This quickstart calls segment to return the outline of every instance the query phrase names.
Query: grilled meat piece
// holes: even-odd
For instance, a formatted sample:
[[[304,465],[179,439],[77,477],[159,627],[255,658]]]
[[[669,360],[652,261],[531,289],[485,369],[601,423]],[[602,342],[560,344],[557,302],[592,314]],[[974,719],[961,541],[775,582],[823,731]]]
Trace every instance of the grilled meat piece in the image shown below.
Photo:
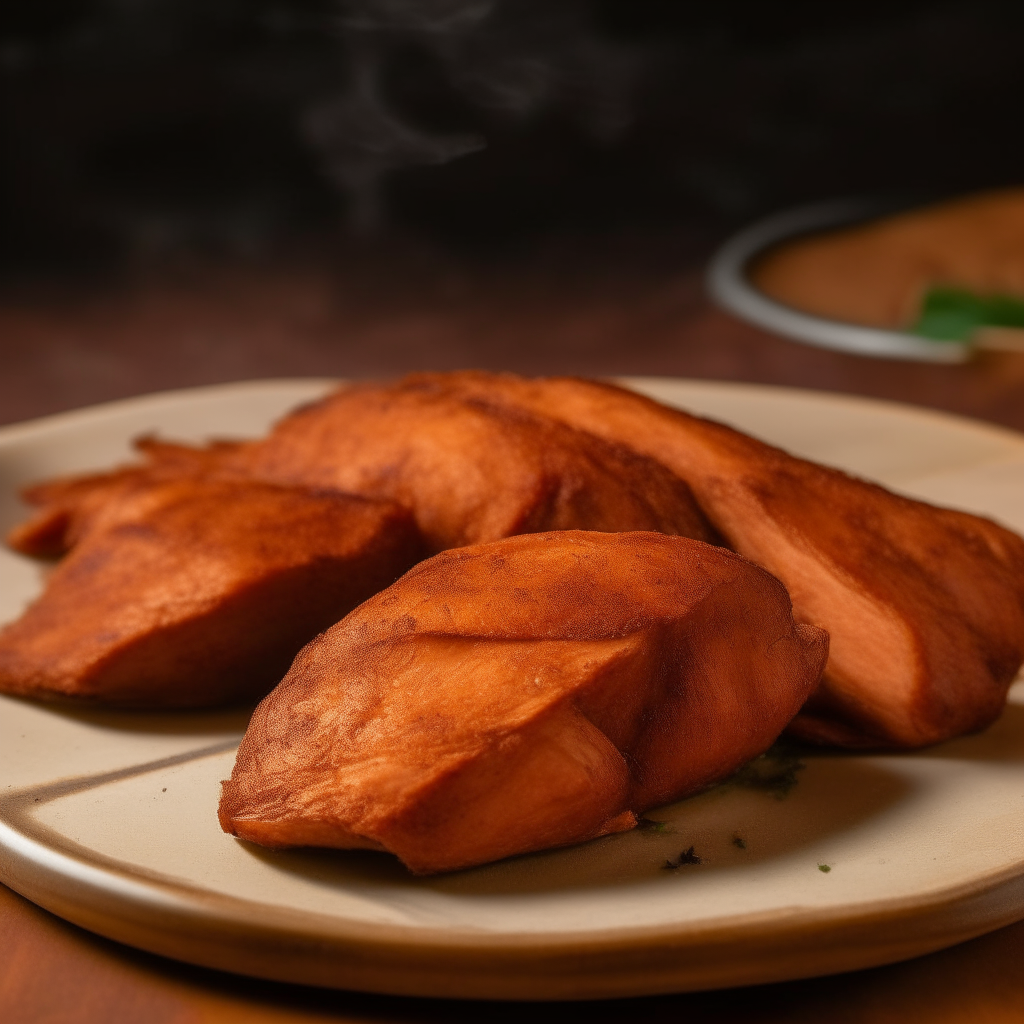
[[[1008,689],[1024,659],[1024,539],[987,519],[910,500],[871,483],[793,456],[719,423],[690,415],[613,385],[572,378],[524,379],[511,374],[464,373],[426,376],[433,386],[551,416],[658,459],[688,483],[704,512],[729,547],[772,572],[788,587],[797,620],[819,624],[831,633],[830,655],[823,682],[791,727],[791,734],[812,742],[852,747],[913,748],[981,729],[1000,716]]]
[[[641,812],[719,781],[770,745],[815,686],[827,656],[828,634],[814,626],[794,624],[788,594],[776,579],[739,556],[697,541],[646,532],[615,534],[569,531],[527,535],[445,552],[420,564],[303,649],[284,680],[257,708],[222,796],[219,818],[226,832],[269,847],[317,846],[390,850],[416,873],[450,870],[632,828]]]
[[[544,416],[451,393],[429,381],[346,388],[279,421],[267,439],[241,448],[226,462],[254,478],[392,499],[412,509],[421,530],[433,551],[525,533],[569,529],[611,531],[650,530],[711,541],[717,539],[685,483],[654,459]]]
[[[407,511],[392,503],[258,483],[192,479],[152,482],[128,475],[92,491],[87,514],[78,506],[73,549],[50,575],[44,592],[19,619],[0,630],[0,691],[43,698],[77,698],[129,706],[198,707],[262,696],[280,679],[297,651],[316,634],[336,622],[361,601],[390,584],[422,556],[422,541]]]

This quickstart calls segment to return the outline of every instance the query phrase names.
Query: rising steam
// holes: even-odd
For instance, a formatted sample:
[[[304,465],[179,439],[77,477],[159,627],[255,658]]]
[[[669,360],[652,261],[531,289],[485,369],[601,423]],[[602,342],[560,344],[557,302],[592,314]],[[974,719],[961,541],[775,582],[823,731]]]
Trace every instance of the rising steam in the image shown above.
[[[486,139],[478,133],[438,133],[417,125],[386,99],[384,82],[391,62],[412,46],[425,52],[443,68],[450,87],[470,104],[508,118],[525,119],[556,106],[568,111],[597,140],[611,143],[631,123],[630,97],[635,61],[628,51],[599,37],[592,26],[586,3],[564,1],[552,4],[514,0],[340,0],[332,26],[347,73],[339,90],[311,101],[300,117],[301,136],[317,153],[322,171],[349,199],[349,223],[358,232],[374,231],[387,218],[381,190],[388,175],[406,166],[443,164],[486,147]]]

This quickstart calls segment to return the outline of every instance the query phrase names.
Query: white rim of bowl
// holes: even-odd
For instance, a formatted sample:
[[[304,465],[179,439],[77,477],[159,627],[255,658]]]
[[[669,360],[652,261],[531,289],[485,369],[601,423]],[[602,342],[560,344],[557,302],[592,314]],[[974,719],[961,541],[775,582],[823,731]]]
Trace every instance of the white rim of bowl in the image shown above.
[[[817,230],[857,222],[879,213],[879,202],[862,199],[851,199],[798,207],[761,220],[728,239],[713,256],[705,279],[711,296],[722,307],[740,318],[778,334],[825,348],[881,358],[906,359],[948,364],[964,362],[972,354],[972,345],[963,342],[928,340],[912,334],[820,318],[774,301],[755,288],[745,273],[751,260],[774,244]]]

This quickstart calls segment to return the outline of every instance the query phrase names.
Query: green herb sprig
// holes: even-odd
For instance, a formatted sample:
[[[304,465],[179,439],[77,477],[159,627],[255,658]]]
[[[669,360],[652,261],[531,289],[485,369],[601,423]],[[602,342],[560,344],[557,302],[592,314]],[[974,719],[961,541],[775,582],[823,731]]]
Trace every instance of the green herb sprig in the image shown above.
[[[976,330],[982,327],[1003,327],[1024,329],[1024,299],[1001,295],[979,296],[965,290],[937,286],[925,294],[918,320],[911,328],[912,333],[934,340],[945,341],[969,341]]]

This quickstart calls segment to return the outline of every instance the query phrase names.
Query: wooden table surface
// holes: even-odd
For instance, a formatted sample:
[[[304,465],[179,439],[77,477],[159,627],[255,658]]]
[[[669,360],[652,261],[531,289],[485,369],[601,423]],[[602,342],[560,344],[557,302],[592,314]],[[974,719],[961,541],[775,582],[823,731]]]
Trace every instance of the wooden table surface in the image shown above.
[[[227,269],[194,265],[91,287],[23,286],[0,295],[0,422],[9,422],[154,390],[243,379],[289,376],[384,376],[408,370],[474,366],[532,373],[647,374],[762,382],[870,395],[958,412],[1024,429],[1024,355],[991,354],[956,367],[866,359],[818,350],[770,336],[713,310],[702,293],[699,273],[647,265],[625,245],[619,258],[604,262],[555,257],[526,266],[469,268],[426,251],[384,250],[326,259],[322,256]],[[515,1003],[477,1004],[379,997],[260,982],[182,965],[117,945],[70,926],[0,886],[0,1021],[66,1024],[347,1021],[400,1022],[519,1019],[525,1008]],[[613,1006],[624,1014],[754,1024],[827,1020],[833,1024],[928,1024],[1024,1022],[1024,926],[1023,922],[963,945],[906,963],[846,975],[738,990],[621,1001]],[[534,1004],[526,1012],[539,1021],[588,1012],[590,1005]]]

